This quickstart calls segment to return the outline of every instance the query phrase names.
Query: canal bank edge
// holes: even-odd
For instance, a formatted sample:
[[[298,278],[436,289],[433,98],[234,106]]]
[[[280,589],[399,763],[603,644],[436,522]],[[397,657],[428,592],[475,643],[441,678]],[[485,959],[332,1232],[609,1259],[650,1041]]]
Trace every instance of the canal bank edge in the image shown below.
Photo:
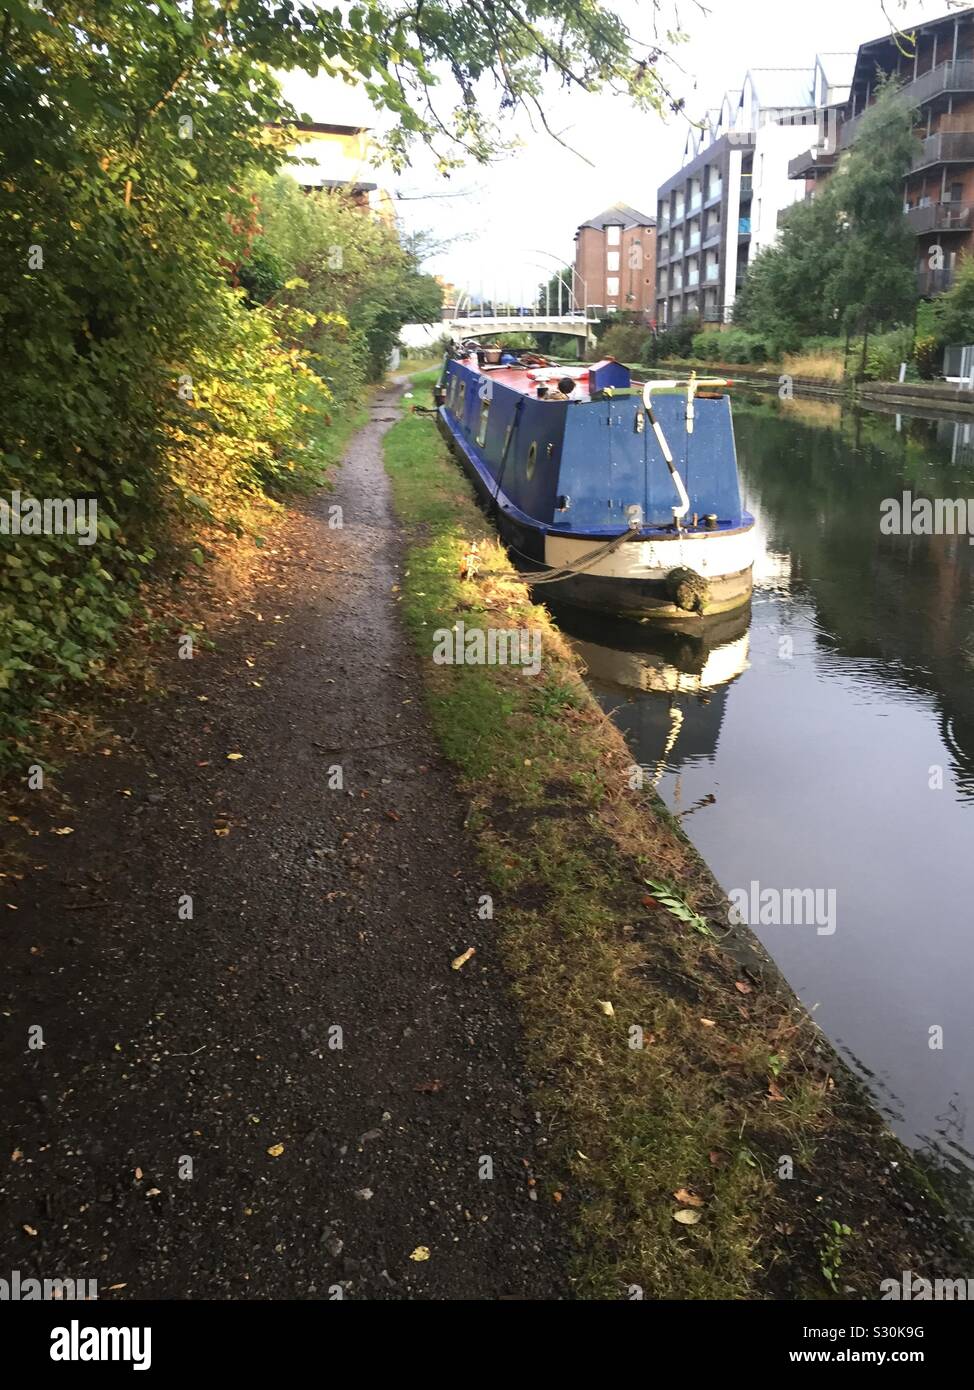
[[[912,382],[852,381],[832,382],[813,378],[789,375],[789,386],[796,394],[858,404],[882,404],[925,407],[950,417],[956,414],[974,415],[974,391],[945,382]],[[778,391],[781,385],[783,370],[688,359],[674,359],[661,362],[654,368],[630,364],[632,371],[642,376],[688,375],[692,371],[710,376],[716,371],[732,373],[735,385]]]
[[[927,1277],[967,1277],[972,1261],[958,1226],[947,1214],[933,1178],[895,1137],[746,927],[727,940],[728,900],[656,794],[631,789],[632,754],[584,685],[578,661],[545,610],[531,603],[429,415],[410,414],[385,436],[386,462],[408,547],[400,604],[420,657],[433,728],[469,799],[467,823],[484,863],[484,932],[497,934],[522,1020],[526,1056],[547,1138],[537,1159],[537,1200],[557,1204],[576,1234],[573,1285],[579,1296],[609,1298],[880,1298],[880,1283],[910,1269]],[[508,665],[437,664],[433,648],[459,620],[470,630],[523,629],[540,637],[544,658],[537,676]],[[667,883],[697,917],[688,923],[669,911],[648,881]],[[415,378],[416,403],[430,404],[432,372]],[[474,542],[481,578],[465,579]]]

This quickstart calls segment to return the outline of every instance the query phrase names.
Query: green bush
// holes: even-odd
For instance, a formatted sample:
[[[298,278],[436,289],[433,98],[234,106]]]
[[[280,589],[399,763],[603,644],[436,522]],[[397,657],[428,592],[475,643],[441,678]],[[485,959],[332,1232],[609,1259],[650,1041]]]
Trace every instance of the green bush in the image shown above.
[[[901,363],[912,361],[914,349],[913,330],[905,327],[895,329],[883,334],[870,337],[867,346],[865,377],[872,380],[894,381],[898,379]]]
[[[642,358],[643,363],[651,364],[660,360],[667,360],[671,358],[688,357],[692,356],[694,339],[702,330],[700,319],[688,319],[651,337],[645,345]]]
[[[705,361],[713,361],[719,359],[720,333],[705,330],[695,335],[691,343],[692,354],[695,358]]]
[[[178,6],[75,6],[57,23],[17,2],[4,30],[4,59],[17,80],[0,83],[0,364],[5,399],[0,425],[0,494],[59,504],[95,501],[98,527],[90,545],[75,534],[0,533],[0,747],[3,759],[20,759],[36,712],[59,701],[66,683],[96,675],[135,613],[140,583],[154,562],[176,573],[188,562],[204,563],[204,532],[242,533],[248,505],[258,493],[281,493],[321,482],[332,411],[355,398],[368,376],[382,370],[402,323],[440,307],[439,288],[420,274],[394,234],[339,197],[306,197],[293,182],[275,177],[286,153],[270,126],[288,112],[268,64],[208,44]],[[192,111],[191,139],[184,138],[181,121]],[[268,30],[252,40],[266,52]]]
[[[599,347],[601,355],[613,357],[622,362],[641,362],[651,336],[645,327],[626,324],[614,324],[603,335]]]

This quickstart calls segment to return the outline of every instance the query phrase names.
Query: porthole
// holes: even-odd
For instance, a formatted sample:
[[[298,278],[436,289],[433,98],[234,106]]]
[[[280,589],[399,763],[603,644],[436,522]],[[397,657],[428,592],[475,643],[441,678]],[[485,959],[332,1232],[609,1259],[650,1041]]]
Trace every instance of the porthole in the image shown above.
[[[538,446],[536,441],[533,441],[528,450],[525,467],[526,477],[529,481],[532,480],[535,472]]]
[[[484,401],[481,407],[478,431],[477,434],[477,444],[481,447],[485,446],[488,424],[490,405],[488,401]]]

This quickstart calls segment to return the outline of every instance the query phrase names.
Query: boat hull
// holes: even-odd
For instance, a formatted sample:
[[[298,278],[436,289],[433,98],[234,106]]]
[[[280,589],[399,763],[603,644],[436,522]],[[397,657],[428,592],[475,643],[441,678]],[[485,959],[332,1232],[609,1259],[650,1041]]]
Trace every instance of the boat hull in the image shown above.
[[[639,622],[654,622],[692,632],[706,625],[706,620],[744,608],[750,601],[752,591],[753,523],[730,533],[644,537],[629,541],[585,571],[539,589],[539,596],[551,596],[576,607]],[[515,563],[524,570],[568,566],[606,541],[604,533],[585,537],[561,535],[510,515],[510,508],[496,500],[493,489],[445,420],[439,417],[441,432],[475,489],[479,501],[496,526],[503,543],[512,550]],[[706,588],[690,596],[691,607],[680,605],[672,575],[682,570],[691,570],[705,580]]]
[[[686,527],[676,532],[672,521],[676,492],[655,433],[647,426],[641,398],[625,397],[572,404],[533,400],[500,380],[490,381],[464,363],[447,362],[437,423],[520,569],[575,569],[564,578],[539,586],[538,593],[585,609],[689,630],[748,605],[752,589],[753,519],[741,506],[729,405],[726,399],[698,399],[694,440],[683,432],[683,405],[675,398],[658,404],[682,474],[688,479],[692,509]],[[633,531],[626,525],[634,509],[641,521]],[[689,523],[697,517],[713,516],[711,525]],[[587,557],[600,549],[606,552],[593,562]]]

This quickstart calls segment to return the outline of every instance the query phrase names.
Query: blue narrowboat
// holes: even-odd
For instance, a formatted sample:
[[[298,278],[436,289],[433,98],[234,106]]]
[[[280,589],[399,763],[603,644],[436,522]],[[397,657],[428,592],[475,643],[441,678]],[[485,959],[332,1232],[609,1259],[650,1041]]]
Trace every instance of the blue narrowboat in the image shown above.
[[[684,381],[651,381],[634,390],[627,367],[611,359],[574,369],[521,364],[481,366],[474,355],[447,358],[435,393],[440,427],[518,563],[553,583],[550,593],[571,604],[639,620],[693,625],[748,604],[751,595],[754,521],[742,504],[727,381],[692,377]],[[569,397],[555,387],[567,376],[573,378]]]

